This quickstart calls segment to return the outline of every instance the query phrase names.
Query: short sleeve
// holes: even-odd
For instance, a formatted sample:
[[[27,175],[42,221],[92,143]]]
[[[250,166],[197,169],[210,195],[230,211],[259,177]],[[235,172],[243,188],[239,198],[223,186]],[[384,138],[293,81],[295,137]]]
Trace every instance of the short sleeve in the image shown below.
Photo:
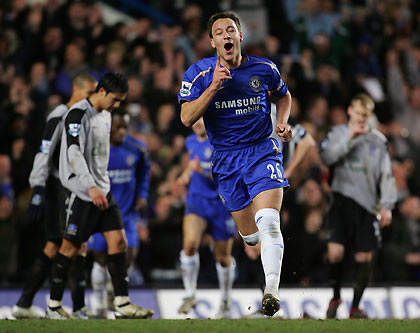
[[[180,90],[178,94],[178,101],[180,104],[185,101],[192,101],[198,98],[203,93],[206,88],[203,83],[204,83],[204,77],[203,73],[196,64],[192,64],[185,73],[182,81]]]

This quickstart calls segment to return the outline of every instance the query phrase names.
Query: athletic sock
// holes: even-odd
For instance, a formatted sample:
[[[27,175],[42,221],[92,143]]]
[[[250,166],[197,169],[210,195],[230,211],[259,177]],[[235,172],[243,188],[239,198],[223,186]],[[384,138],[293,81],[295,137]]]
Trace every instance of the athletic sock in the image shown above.
[[[354,283],[354,295],[352,304],[352,308],[358,308],[361,299],[364,291],[368,284],[370,278],[371,268],[372,267],[371,262],[362,262],[360,263],[356,263],[356,267]]]
[[[39,289],[40,289],[47,278],[51,270],[51,266],[53,261],[43,252],[41,254],[36,260],[32,268],[31,274],[28,277],[25,283],[21,296],[18,301],[17,305],[24,308],[29,308],[32,304],[35,295]]]
[[[61,304],[62,299],[67,279],[69,269],[72,262],[72,259],[61,254],[62,253],[57,253],[53,261],[52,267],[51,282],[51,287],[49,307],[53,307],[60,306],[56,304]]]
[[[185,297],[191,297],[195,296],[196,291],[197,287],[197,282],[200,265],[199,254],[197,253],[191,256],[186,256],[183,249],[180,253],[180,259],[182,275],[183,283],[185,290]]]
[[[108,258],[107,260],[109,273],[110,273],[115,295],[116,296],[128,296],[128,285],[129,287],[128,279],[126,261],[126,253],[124,252],[114,254],[108,254]]]
[[[70,286],[71,290],[71,295],[73,303],[73,312],[77,311],[85,306],[85,300],[84,300],[86,284],[85,270],[86,260],[86,254],[77,256],[70,268],[69,277]]]
[[[91,273],[91,282],[94,296],[96,303],[96,309],[107,309],[107,291],[106,287],[107,279],[108,274],[105,266],[101,266],[98,262],[94,261]]]
[[[333,289],[333,299],[340,299],[341,284],[342,270],[342,262],[337,262],[339,263],[330,264],[330,284]]]
[[[284,248],[283,238],[280,229],[280,219],[279,212],[275,209],[269,208],[265,208],[258,211],[255,216],[255,220],[260,233],[261,247],[261,260],[263,265],[265,277],[266,285],[264,293],[269,293],[278,298],[278,292]]]
[[[230,301],[231,299],[231,293],[236,265],[236,261],[232,256],[231,258],[231,262],[229,266],[225,267],[224,267],[218,262],[216,262],[217,275],[218,277],[219,285],[223,301]]]

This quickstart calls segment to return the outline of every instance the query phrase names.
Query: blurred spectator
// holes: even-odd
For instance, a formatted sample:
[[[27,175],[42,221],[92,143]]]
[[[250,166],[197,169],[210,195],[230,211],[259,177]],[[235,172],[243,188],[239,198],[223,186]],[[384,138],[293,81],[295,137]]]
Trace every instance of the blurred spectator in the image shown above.
[[[18,245],[16,241],[16,229],[12,215],[13,211],[15,198],[10,176],[11,165],[10,158],[6,155],[0,155],[0,245],[0,284],[3,284],[15,274],[17,266],[17,249]]]
[[[409,282],[420,282],[420,199],[415,196],[408,196],[398,206],[397,213],[393,220],[393,222],[384,235],[384,245],[380,256],[383,272],[383,277],[385,281]]]
[[[79,45],[75,43],[71,43],[66,46],[65,51],[63,69],[56,75],[54,83],[54,87],[56,92],[62,95],[67,99],[71,96],[72,90],[72,80],[77,74],[81,73],[86,70],[85,53]]]

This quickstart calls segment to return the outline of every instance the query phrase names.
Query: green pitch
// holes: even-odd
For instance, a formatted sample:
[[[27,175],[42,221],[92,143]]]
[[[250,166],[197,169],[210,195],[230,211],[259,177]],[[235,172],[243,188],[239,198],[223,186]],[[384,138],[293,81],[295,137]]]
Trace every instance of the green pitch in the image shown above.
[[[233,333],[238,332],[242,333],[251,332],[344,332],[367,332],[371,333],[378,332],[420,332],[420,320],[305,320],[291,320],[257,319],[255,320],[69,320],[65,321],[53,320],[0,320],[0,332],[15,333],[36,333],[41,332],[58,333],[111,332],[139,332],[143,333],[150,332],[158,333],[169,332],[191,333],[196,332],[214,332]]]

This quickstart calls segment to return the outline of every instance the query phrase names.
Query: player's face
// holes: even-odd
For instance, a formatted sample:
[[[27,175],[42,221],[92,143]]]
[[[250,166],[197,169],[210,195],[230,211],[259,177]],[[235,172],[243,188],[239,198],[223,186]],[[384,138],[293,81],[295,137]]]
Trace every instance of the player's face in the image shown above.
[[[127,96],[127,93],[115,92],[116,93],[112,92],[107,93],[106,91],[101,88],[99,92],[102,98],[101,99],[101,105],[102,109],[104,109],[110,112],[114,111],[112,110],[118,109],[121,103],[121,102],[125,100]]]
[[[211,40],[211,44],[213,48],[216,48],[218,55],[222,57],[226,61],[230,61],[237,55],[241,53],[240,44],[243,40],[242,36],[242,32],[240,32],[236,24],[232,19],[228,18],[217,19],[213,24],[212,29],[212,33],[213,37]]]
[[[94,93],[96,86],[97,83],[96,82],[86,81],[83,86],[83,87],[80,92],[83,96],[82,99],[88,98],[89,97]]]
[[[192,127],[192,131],[193,129],[194,133],[200,137],[203,137],[207,135],[204,123],[202,116],[200,119],[196,121],[196,122]]]
[[[127,133],[127,121],[122,116],[118,115],[119,116],[115,116],[112,118],[111,131],[111,144],[115,145],[119,145],[123,143],[124,140]]]
[[[77,101],[82,100],[91,96],[95,91],[96,85],[98,83],[90,81],[84,81],[81,87],[74,86],[74,89],[73,94],[76,98]]]
[[[351,105],[348,110],[348,113],[350,118],[350,122],[354,124],[357,124],[363,127],[367,126],[368,121],[369,119],[372,114],[371,110],[370,112],[366,107],[364,107],[360,101],[357,101]]]

